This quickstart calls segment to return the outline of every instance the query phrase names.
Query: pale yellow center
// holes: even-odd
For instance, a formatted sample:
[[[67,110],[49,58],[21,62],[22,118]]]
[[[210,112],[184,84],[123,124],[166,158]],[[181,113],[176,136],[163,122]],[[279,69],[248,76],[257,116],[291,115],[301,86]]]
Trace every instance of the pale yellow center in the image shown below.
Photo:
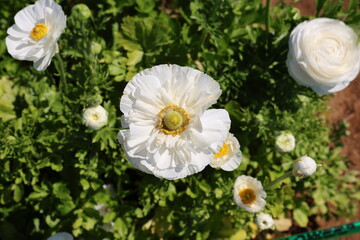
[[[97,114],[93,114],[92,117],[94,121],[95,119],[95,121],[99,119],[97,118],[99,118]]]
[[[239,193],[238,193],[240,197],[243,204],[251,204],[255,201],[256,197],[255,193],[254,193],[253,189],[247,188],[242,189]]]
[[[184,131],[189,122],[189,116],[187,112],[183,109],[175,105],[171,104],[161,110],[158,114],[158,122],[157,126],[161,132],[175,136],[175,135],[179,134]]]
[[[44,24],[37,24],[32,30],[30,34],[33,39],[39,40],[45,36],[47,35],[48,29],[46,25]]]
[[[228,144],[224,143],[223,145],[217,154],[214,155],[215,158],[219,158],[224,156],[227,155],[228,151],[229,151],[229,147]]]

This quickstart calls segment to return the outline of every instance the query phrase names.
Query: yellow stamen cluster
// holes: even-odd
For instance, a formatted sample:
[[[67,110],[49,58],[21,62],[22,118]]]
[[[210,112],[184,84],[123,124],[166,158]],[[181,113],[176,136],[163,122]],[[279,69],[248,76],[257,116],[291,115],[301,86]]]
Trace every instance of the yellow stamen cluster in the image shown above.
[[[44,24],[37,24],[32,30],[30,34],[33,39],[39,40],[45,36],[47,35],[48,29],[46,25]]]
[[[224,143],[223,145],[217,154],[214,155],[215,158],[219,158],[224,156],[227,155],[228,151],[229,151],[229,147],[228,144]]]
[[[170,104],[159,112],[157,116],[159,120],[157,126],[160,131],[166,134],[169,134],[174,136],[184,131],[189,123],[189,114],[183,109],[175,105],[171,104]]]
[[[243,204],[251,204],[255,201],[256,197],[254,190],[250,188],[246,188],[242,189],[239,193],[239,195]]]
[[[98,118],[99,118],[97,114],[93,114],[92,116],[93,120],[98,120]]]

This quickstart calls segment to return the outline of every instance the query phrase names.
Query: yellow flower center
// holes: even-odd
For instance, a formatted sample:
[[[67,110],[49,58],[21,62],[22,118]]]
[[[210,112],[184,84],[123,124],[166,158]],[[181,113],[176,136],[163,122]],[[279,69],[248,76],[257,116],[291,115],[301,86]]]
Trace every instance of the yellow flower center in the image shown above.
[[[157,115],[159,119],[157,126],[160,130],[161,132],[175,136],[175,135],[179,134],[184,131],[189,122],[189,116],[187,112],[183,109],[175,105],[171,104],[161,110]]]
[[[38,24],[32,29],[31,34],[30,34],[33,39],[39,40],[45,36],[47,35],[48,29],[46,25],[44,24]]]
[[[97,118],[99,118],[97,114],[93,114],[92,117],[94,121],[95,119],[95,121],[99,119]]]
[[[225,142],[217,154],[214,155],[215,158],[219,158],[224,156],[228,153],[229,149],[228,143],[227,145]]]
[[[242,189],[239,193],[238,193],[240,197],[243,204],[251,204],[255,201],[256,197],[256,196],[253,189],[247,188]]]

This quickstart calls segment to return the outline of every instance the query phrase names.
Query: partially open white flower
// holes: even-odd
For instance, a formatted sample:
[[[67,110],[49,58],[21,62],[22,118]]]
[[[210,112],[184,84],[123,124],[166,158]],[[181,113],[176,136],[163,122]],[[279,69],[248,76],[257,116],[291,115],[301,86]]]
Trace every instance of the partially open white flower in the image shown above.
[[[86,109],[83,113],[83,115],[82,120],[85,125],[91,129],[96,130],[100,129],[102,127],[107,124],[108,120],[108,113],[101,105],[97,105],[99,106],[90,107]]]
[[[276,137],[276,140],[275,145],[279,152],[289,152],[295,149],[295,138],[290,132],[282,131],[281,134]]]
[[[317,94],[327,94],[336,92],[341,90],[348,86],[351,81],[358,75],[360,68],[360,47],[357,42],[357,35],[353,30],[341,21],[327,18],[318,18],[313,20],[303,22],[297,26],[291,33],[289,40],[289,47],[288,58],[286,63],[288,68],[289,73],[299,84],[311,87]]]
[[[61,232],[59,233],[58,233],[54,235],[47,239],[48,240],[74,240],[73,236],[70,234],[66,232]]]
[[[316,162],[311,158],[307,156],[302,156],[296,160],[294,164],[293,175],[300,177],[309,176],[313,174],[316,170],[317,166]]]
[[[61,34],[64,30],[66,26],[66,17],[60,5],[59,5],[52,0],[38,0],[34,5],[30,5],[18,12],[15,16],[15,24],[6,31],[9,35],[6,39],[6,43],[9,54],[14,58],[21,60],[34,61],[34,69],[41,71],[45,70],[50,65],[52,58],[58,51],[58,46],[57,42]]]
[[[233,192],[235,203],[242,208],[247,211],[253,213],[258,212],[264,208],[266,204],[265,198],[267,196],[260,181],[255,178],[249,176],[241,175],[236,179]]]
[[[214,168],[219,167],[224,170],[227,171],[231,171],[235,169],[240,165],[242,158],[242,154],[240,149],[240,145],[238,141],[234,136],[233,134],[229,133],[227,139],[223,144],[220,150],[214,156],[214,157],[210,163],[210,166]]]
[[[256,216],[255,222],[261,231],[266,229],[270,229],[273,225],[274,224],[274,220],[273,220],[272,216],[266,213],[261,213]]]
[[[129,160],[136,168],[161,178],[171,179],[178,179],[202,171],[210,162],[214,154],[218,152],[226,138],[230,127],[230,120],[227,110],[206,109],[216,102],[221,93],[219,84],[206,74],[192,68],[175,65],[159,65],[143,71],[134,76],[125,88],[120,104],[120,109],[123,113],[122,120],[122,126],[127,129],[119,131],[118,137]]]

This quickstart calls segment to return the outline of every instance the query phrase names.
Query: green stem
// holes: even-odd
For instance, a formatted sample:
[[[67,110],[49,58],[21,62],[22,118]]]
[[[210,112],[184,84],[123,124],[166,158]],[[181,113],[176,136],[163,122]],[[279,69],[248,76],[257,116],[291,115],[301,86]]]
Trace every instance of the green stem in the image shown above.
[[[67,92],[67,85],[65,71],[63,62],[59,53],[55,55],[56,57],[57,64],[58,68],[57,68],[59,72],[60,76],[60,87],[61,91]]]
[[[292,177],[293,175],[292,171],[288,172],[276,179],[271,182],[265,186],[265,189],[269,189],[273,186],[287,178]]]
[[[265,16],[266,20],[265,18],[266,30],[266,39],[267,49],[271,48],[270,47],[270,6],[271,2],[270,0],[266,0],[266,9]]]

